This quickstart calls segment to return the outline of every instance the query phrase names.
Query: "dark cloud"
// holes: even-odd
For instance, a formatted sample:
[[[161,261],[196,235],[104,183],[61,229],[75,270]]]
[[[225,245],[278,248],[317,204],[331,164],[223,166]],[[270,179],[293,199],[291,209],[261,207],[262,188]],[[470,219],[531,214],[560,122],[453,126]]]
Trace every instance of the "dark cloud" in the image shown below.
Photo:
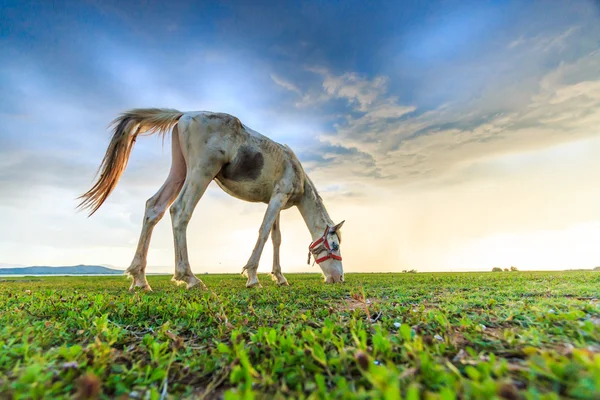
[[[367,160],[373,160],[373,156],[361,151],[355,147],[347,148],[339,145],[323,144],[315,147],[312,152],[301,152],[297,155],[304,161],[314,161],[326,163],[327,161],[332,159],[331,155],[335,156],[358,156]],[[328,158],[327,155],[330,155]]]

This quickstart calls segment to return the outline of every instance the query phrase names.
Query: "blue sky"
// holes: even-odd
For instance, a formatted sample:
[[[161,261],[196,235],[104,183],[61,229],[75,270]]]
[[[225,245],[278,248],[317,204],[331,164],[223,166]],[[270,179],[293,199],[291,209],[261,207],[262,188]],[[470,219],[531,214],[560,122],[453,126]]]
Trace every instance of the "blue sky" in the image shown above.
[[[52,264],[96,263],[127,267],[138,237],[145,200],[159,188],[169,169],[168,145],[155,138],[139,139],[123,179],[103,209],[91,219],[74,211],[75,197],[87,189],[109,141],[108,123],[121,111],[135,107],[161,107],[228,112],[239,117],[246,125],[293,147],[320,188],[334,219],[347,219],[345,238],[363,243],[365,233],[375,230],[381,234],[366,248],[345,251],[348,270],[373,270],[491,268],[491,264],[519,263],[532,268],[565,268],[574,245],[582,256],[572,263],[576,267],[600,264],[600,254],[582,238],[600,234],[598,171],[600,100],[600,10],[596,1],[474,1],[320,2],[129,2],[107,1],[55,2],[4,1],[1,13],[2,47],[0,54],[0,215],[7,225],[0,233],[0,264]],[[190,255],[198,271],[225,268],[238,272],[251,250],[264,209],[261,205],[243,204],[212,187],[198,207],[190,236],[208,247]],[[284,228],[284,257],[291,268],[301,269],[309,236],[297,215],[290,212],[288,237]],[[167,217],[153,238],[150,263],[158,271],[171,271],[172,245]],[[239,254],[222,256],[232,237],[241,242]],[[218,210],[237,216],[224,227]],[[391,255],[370,266],[368,260],[383,252]],[[269,270],[270,255],[266,249],[260,269]],[[527,243],[529,249],[514,250],[516,243]],[[555,247],[560,254],[542,250]]]

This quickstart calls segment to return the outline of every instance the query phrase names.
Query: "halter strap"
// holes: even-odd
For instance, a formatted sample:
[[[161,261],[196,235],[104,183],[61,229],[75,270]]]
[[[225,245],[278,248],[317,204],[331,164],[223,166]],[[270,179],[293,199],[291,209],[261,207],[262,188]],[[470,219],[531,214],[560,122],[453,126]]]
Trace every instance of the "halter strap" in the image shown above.
[[[341,261],[342,257],[333,253],[328,241],[327,236],[331,228],[327,226],[322,236],[318,239],[312,242],[309,246],[308,260],[308,264],[310,264],[311,253],[314,259],[313,266],[315,262],[320,263],[330,258]],[[328,252],[324,257],[316,258],[320,252],[324,251]]]

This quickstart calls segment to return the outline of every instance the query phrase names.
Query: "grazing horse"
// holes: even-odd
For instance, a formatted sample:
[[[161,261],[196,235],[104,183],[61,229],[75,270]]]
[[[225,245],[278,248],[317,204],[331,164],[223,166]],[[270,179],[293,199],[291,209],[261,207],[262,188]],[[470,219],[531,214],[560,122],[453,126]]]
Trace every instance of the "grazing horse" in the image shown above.
[[[299,160],[290,148],[274,141],[242,124],[239,119],[229,114],[199,111],[183,112],[171,109],[131,109],[113,120],[113,135],[98,171],[100,175],[91,189],[79,197],[79,207],[91,209],[90,216],[102,205],[115,187],[126,166],[135,141],[139,135],[157,133],[164,135],[172,131],[172,162],[168,177],[156,194],[147,200],[139,241],[131,264],[125,272],[132,278],[131,291],[138,287],[151,291],[145,272],[152,230],[170,206],[175,249],[175,269],[172,281],[186,284],[188,289],[207,286],[192,273],[188,258],[186,230],[194,209],[211,181],[215,180],[220,188],[230,195],[249,202],[262,202],[268,204],[258,235],[258,240],[242,272],[247,274],[246,287],[260,286],[257,274],[259,260],[270,232],[273,244],[273,259],[272,278],[280,285],[289,285],[281,271],[279,251],[281,241],[280,222],[280,211],[296,205],[299,210],[314,241],[309,245],[308,261],[312,255],[322,270],[326,283],[343,282],[344,278],[340,247],[342,222],[336,225],[332,221],[315,186],[305,172]]]

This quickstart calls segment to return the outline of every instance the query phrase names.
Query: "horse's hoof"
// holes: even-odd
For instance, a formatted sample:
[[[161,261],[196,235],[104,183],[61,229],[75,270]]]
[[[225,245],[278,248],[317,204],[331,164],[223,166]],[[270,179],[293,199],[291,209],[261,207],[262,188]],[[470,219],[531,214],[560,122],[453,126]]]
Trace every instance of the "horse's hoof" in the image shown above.
[[[196,289],[203,290],[208,290],[207,286],[201,281],[193,283],[187,283],[186,288],[188,290]]]
[[[277,276],[276,274],[272,273],[271,276],[273,281],[275,281],[277,286],[289,286],[289,283],[288,283],[286,278],[282,275]]]
[[[135,292],[137,287],[140,291],[147,292],[151,292],[153,291],[149,285],[147,284],[143,285],[133,285],[129,288],[129,292]]]
[[[206,285],[199,279],[197,277],[193,276],[189,277],[189,276],[181,283],[185,283],[188,290],[195,288],[198,288],[203,290],[207,289]]]

